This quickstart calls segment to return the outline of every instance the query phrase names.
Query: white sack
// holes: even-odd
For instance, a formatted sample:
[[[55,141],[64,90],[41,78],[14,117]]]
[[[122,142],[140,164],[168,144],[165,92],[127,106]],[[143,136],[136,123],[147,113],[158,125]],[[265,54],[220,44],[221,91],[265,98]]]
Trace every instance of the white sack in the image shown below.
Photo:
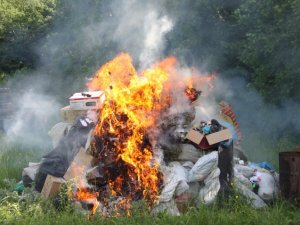
[[[201,181],[203,181],[213,170],[217,168],[218,162],[218,152],[215,151],[211,153],[206,155],[205,155],[198,160],[189,172],[188,175],[188,182]]]
[[[182,166],[181,166],[179,162],[173,162],[169,164],[169,166],[162,168],[161,172],[163,173],[164,177],[164,183],[163,188],[160,195],[160,199],[159,202],[169,202],[172,198],[173,200],[174,193],[177,197],[189,189],[189,185],[187,183],[187,170]]]
[[[187,191],[189,199],[190,200],[194,201],[198,196],[200,188],[200,186],[199,182],[190,182],[192,183],[188,183],[189,187],[189,189]]]
[[[204,153],[202,150],[198,149],[194,146],[190,144],[181,144],[180,146],[181,152],[178,157],[178,160],[185,161],[190,161],[194,163],[196,163],[200,157],[201,157],[205,154]]]
[[[259,186],[258,190],[258,194],[262,199],[266,201],[270,201],[274,199],[277,196],[278,192],[278,187],[275,179],[271,173],[265,172],[256,171],[254,176],[249,180],[252,182],[254,182],[258,184]]]
[[[214,169],[204,181],[204,184],[200,189],[197,201],[198,205],[203,204],[207,205],[211,205],[213,204],[218,193],[220,189],[220,185],[219,178],[220,172],[219,168]]]
[[[174,199],[173,199],[168,202],[160,202],[157,206],[153,208],[152,213],[156,214],[162,212],[167,213],[169,215],[176,216],[180,216],[180,213],[178,209]]]
[[[267,206],[265,202],[257,195],[255,193],[240,182],[237,179],[237,182],[236,187],[238,192],[250,200],[251,204],[254,208],[262,208]]]
[[[252,184],[248,178],[247,178],[240,172],[234,168],[234,176],[236,180],[237,180],[249,189],[252,189]]]
[[[253,176],[255,172],[255,169],[248,166],[240,165],[236,164],[238,165],[234,165],[234,169],[235,169],[244,176],[244,177],[249,178]]]
[[[51,137],[52,141],[53,148],[57,147],[62,137],[67,133],[71,126],[71,124],[69,123],[60,122],[53,126],[48,133],[49,136]]]
[[[42,162],[36,163],[29,162],[29,163],[28,167],[24,168],[22,172],[22,177],[27,176],[33,181],[34,179],[35,181],[35,177],[40,167],[41,163]]]

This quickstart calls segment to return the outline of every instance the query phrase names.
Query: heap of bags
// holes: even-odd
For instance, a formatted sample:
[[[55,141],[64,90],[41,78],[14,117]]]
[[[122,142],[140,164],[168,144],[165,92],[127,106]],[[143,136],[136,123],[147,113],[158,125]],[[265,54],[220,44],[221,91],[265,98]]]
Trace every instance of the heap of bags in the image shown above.
[[[166,165],[160,166],[164,176],[164,182],[158,206],[152,211],[157,212],[164,211],[172,215],[180,215],[180,211],[177,206],[183,203],[190,206],[211,205],[215,202],[221,187],[219,178],[220,170],[218,167],[218,151],[214,151],[207,154],[203,151],[198,150],[192,145],[184,144],[181,156],[187,156],[178,158],[188,160],[190,161],[179,160],[171,162]],[[278,174],[272,170],[269,170],[252,164],[244,165],[238,164],[243,162],[242,160],[236,159],[233,166],[234,174],[234,178],[232,182],[233,191],[238,194],[245,196],[253,208],[261,208],[266,207],[268,203],[272,201],[278,196],[279,184]],[[195,160],[197,156],[199,160]],[[192,154],[185,154],[188,152]]]

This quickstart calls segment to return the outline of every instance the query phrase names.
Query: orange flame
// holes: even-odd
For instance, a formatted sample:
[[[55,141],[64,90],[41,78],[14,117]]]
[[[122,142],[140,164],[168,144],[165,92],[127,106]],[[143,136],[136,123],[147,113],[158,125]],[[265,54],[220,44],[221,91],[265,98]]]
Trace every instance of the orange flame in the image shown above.
[[[95,135],[102,137],[108,134],[116,136],[122,140],[115,144],[119,159],[126,163],[131,169],[128,170],[128,182],[138,182],[134,187],[138,190],[132,190],[133,192],[137,191],[141,191],[145,199],[149,200],[153,202],[157,199],[158,193],[158,180],[157,176],[158,172],[158,166],[153,160],[152,150],[150,146],[142,147],[144,140],[147,131],[155,128],[160,112],[166,108],[168,104],[163,101],[162,95],[164,87],[164,83],[168,80],[169,75],[166,70],[170,70],[171,66],[167,66],[174,64],[174,57],[164,61],[164,64],[160,64],[144,71],[139,76],[133,67],[131,57],[127,54],[123,53],[100,68],[88,86],[92,90],[105,90],[106,101],[100,115],[100,121],[96,126],[95,131]],[[116,180],[110,182],[114,194],[120,194],[124,177],[119,176]]]
[[[99,121],[94,130],[94,135],[100,137],[115,137],[119,140],[110,145],[109,151],[116,154],[115,161],[121,162],[125,167],[120,175],[108,181],[111,196],[120,196],[125,198],[120,203],[121,206],[127,205],[125,210],[136,197],[139,192],[141,196],[150,206],[157,201],[159,193],[159,179],[158,165],[153,158],[153,149],[150,143],[150,138],[155,140],[157,137],[149,136],[149,131],[157,128],[158,121],[162,112],[166,110],[170,105],[170,90],[180,86],[188,87],[194,83],[194,78],[184,79],[177,83],[175,77],[180,76],[180,72],[177,68],[177,61],[175,57],[169,57],[156,64],[152,67],[138,74],[133,65],[131,57],[127,53],[122,53],[115,58],[101,67],[87,85],[91,91],[100,90],[104,91],[106,100],[99,116]],[[97,148],[96,144],[93,142],[92,147]],[[125,187],[131,190],[124,190]]]

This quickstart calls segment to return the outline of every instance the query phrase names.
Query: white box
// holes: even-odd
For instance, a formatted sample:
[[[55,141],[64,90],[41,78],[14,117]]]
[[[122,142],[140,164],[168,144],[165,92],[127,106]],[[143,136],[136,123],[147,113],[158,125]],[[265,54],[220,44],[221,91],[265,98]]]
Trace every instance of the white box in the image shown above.
[[[93,92],[82,92],[73,94],[69,99],[70,103],[70,109],[75,110],[83,110],[96,109],[100,109],[104,106],[103,105],[105,98],[105,96],[103,91],[95,91]]]

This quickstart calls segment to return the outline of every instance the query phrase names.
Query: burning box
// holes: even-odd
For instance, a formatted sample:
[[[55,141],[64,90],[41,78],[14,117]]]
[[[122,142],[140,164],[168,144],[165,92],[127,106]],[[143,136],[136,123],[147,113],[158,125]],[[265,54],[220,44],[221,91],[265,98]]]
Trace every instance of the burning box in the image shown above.
[[[77,177],[82,177],[88,169],[90,169],[95,159],[94,157],[90,155],[82,148],[81,148],[77,154],[74,159],[64,176],[65,180],[68,180],[73,179]]]
[[[43,188],[41,192],[42,197],[46,199],[56,197],[59,192],[62,184],[65,182],[63,178],[58,178],[51,175],[48,175],[45,181]]]
[[[232,138],[232,135],[229,129],[224,129],[220,131],[211,134],[205,135],[203,134],[198,131],[192,129],[192,130],[189,131],[186,137],[186,139],[187,139],[198,145],[201,149],[208,149],[212,147],[212,145],[219,143],[223,141],[228,140]]]
[[[83,110],[96,109],[100,109],[102,108],[105,97],[104,92],[100,91],[95,91],[93,92],[84,92],[72,94],[74,95],[69,98],[70,106],[70,108],[74,110]]]
[[[64,107],[60,110],[61,116],[62,121],[65,122],[69,123],[73,123],[78,116],[83,115],[88,111],[86,110],[75,110],[70,108],[70,106],[65,106],[67,107]]]

